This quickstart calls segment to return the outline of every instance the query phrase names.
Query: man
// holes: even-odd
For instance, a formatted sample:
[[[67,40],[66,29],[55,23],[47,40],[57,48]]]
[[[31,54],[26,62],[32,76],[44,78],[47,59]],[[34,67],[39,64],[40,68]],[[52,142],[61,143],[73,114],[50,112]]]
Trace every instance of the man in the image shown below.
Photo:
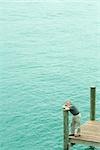
[[[73,115],[71,125],[71,132],[70,136],[76,136],[74,137],[80,136],[80,121],[81,115],[78,109],[73,105],[72,104],[70,101],[67,101],[65,104],[64,109],[68,111],[71,111],[69,112]]]

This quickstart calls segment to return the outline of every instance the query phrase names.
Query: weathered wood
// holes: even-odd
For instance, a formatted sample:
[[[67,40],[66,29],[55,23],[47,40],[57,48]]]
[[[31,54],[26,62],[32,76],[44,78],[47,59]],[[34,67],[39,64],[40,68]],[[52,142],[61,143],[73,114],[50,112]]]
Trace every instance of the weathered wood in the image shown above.
[[[63,109],[63,113],[64,121],[64,150],[69,150],[69,112],[67,110]]]
[[[91,87],[90,90],[90,120],[95,120],[95,106],[96,92],[96,87]]]
[[[95,147],[100,147],[100,143],[93,141],[95,142],[89,141],[88,140],[87,137],[84,137],[84,139],[80,139],[74,138],[76,139],[70,138],[70,143],[82,144]],[[83,140],[86,139],[87,139],[87,140]]]
[[[90,121],[84,125],[81,126],[81,136],[80,137],[76,137],[72,136],[68,138],[71,138],[68,140],[72,143],[83,144],[96,147],[100,147],[100,122],[94,121]]]

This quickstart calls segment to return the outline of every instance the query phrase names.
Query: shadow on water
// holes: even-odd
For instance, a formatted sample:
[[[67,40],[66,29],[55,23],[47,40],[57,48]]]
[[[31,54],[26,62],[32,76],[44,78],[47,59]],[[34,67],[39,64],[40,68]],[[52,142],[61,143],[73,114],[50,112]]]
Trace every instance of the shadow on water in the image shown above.
[[[89,146],[89,147],[84,150],[96,150],[96,148],[92,146]]]

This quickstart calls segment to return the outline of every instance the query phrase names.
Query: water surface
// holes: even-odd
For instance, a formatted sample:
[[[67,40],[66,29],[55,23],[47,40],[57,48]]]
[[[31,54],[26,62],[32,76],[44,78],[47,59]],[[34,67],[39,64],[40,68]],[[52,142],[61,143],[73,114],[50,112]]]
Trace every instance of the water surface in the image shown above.
[[[100,118],[100,114],[99,110],[100,104],[100,65],[100,52],[99,48],[100,44],[100,8],[100,2],[96,0],[65,0],[59,0],[54,2],[49,0],[43,1],[13,1],[7,0],[4,2],[0,0],[0,150],[63,150],[63,125],[62,106],[66,99],[72,99],[72,101],[80,110],[82,114],[82,123],[89,119],[89,87],[94,84],[97,88],[97,96],[96,115],[97,119]],[[89,149],[87,146],[81,145],[76,145],[71,149],[76,150],[82,150]]]

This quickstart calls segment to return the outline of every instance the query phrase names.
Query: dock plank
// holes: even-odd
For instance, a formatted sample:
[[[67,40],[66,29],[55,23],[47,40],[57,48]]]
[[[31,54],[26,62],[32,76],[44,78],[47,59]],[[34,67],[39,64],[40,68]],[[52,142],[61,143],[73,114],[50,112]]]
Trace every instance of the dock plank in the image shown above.
[[[86,145],[88,145],[100,147],[100,122],[94,121],[90,121],[85,124],[81,126],[81,136],[79,137],[70,136],[69,139],[71,143],[88,144]]]

